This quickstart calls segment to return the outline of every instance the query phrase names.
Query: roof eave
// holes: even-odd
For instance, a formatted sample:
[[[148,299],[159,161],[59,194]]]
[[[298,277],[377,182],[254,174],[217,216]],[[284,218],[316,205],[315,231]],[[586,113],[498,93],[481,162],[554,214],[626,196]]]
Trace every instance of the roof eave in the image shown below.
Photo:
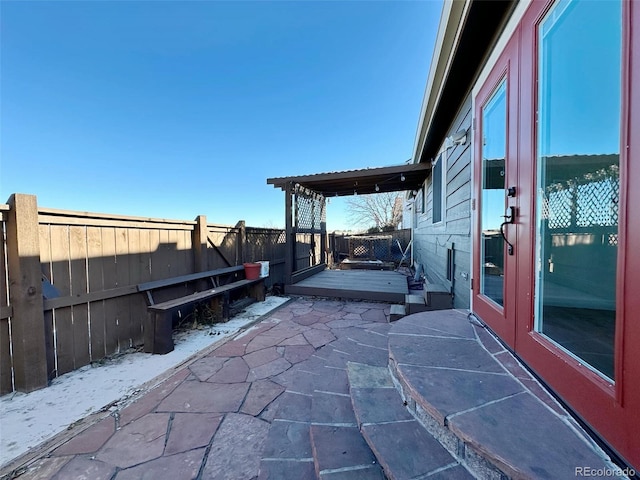
[[[455,0],[451,2],[445,2],[440,22],[438,35],[415,141],[412,162],[417,163],[427,161],[435,156],[442,141],[462,102],[471,88],[483,61],[491,50],[517,2],[513,0],[480,1],[475,0]]]

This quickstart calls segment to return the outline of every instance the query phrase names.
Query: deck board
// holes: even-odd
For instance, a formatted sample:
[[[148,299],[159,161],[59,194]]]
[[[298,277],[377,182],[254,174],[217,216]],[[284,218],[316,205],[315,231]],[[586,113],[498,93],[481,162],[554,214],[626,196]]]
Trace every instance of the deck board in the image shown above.
[[[285,294],[316,296],[351,299],[370,300],[389,302],[397,302],[404,303],[405,295],[409,293],[406,276],[400,273],[391,271],[363,270],[325,270],[293,285],[286,285]]]

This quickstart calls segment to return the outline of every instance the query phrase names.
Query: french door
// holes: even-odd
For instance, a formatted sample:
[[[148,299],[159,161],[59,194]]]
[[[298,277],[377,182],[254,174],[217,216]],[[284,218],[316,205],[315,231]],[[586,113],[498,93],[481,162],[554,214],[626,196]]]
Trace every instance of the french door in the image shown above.
[[[512,301],[517,292],[517,259],[521,254],[514,244],[519,226],[518,217],[518,201],[521,194],[518,190],[517,118],[518,106],[518,43],[515,37],[502,54],[475,99],[475,166],[474,170],[475,200],[474,206],[476,214],[474,244],[474,284],[473,309],[511,348],[515,348],[516,326],[514,321],[516,304]]]
[[[532,2],[474,97],[475,138],[474,155],[474,256],[473,311],[585,421],[634,467],[640,466],[640,329],[640,215],[638,126],[640,103],[640,35],[629,26],[640,23],[640,6],[632,1],[558,1]]]

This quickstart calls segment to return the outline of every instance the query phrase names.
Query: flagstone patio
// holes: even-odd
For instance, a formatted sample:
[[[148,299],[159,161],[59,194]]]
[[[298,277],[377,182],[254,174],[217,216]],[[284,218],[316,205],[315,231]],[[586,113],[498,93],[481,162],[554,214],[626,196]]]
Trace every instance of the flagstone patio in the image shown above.
[[[612,464],[572,419],[487,331],[469,322],[464,311],[444,311],[413,314],[393,324],[388,323],[390,304],[297,298],[242,333],[194,359],[129,405],[111,410],[42,446],[36,459],[0,473],[24,479],[257,479],[364,479],[567,478],[574,476],[576,467],[613,468]]]

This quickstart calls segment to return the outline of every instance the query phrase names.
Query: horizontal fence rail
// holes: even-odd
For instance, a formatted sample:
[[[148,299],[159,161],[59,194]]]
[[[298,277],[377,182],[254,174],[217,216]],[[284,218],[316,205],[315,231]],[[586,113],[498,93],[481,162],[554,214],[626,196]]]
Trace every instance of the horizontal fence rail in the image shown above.
[[[235,226],[209,224],[203,215],[192,221],[162,219],[70,211],[38,207],[35,196],[14,194],[6,205],[0,205],[0,384],[0,395],[15,391],[28,391],[43,387],[53,378],[142,343],[146,302],[135,286],[142,283],[256,261],[269,261],[271,274],[266,283],[270,287],[284,279],[285,230],[247,227],[242,220]],[[36,328],[22,327],[27,316]]]

